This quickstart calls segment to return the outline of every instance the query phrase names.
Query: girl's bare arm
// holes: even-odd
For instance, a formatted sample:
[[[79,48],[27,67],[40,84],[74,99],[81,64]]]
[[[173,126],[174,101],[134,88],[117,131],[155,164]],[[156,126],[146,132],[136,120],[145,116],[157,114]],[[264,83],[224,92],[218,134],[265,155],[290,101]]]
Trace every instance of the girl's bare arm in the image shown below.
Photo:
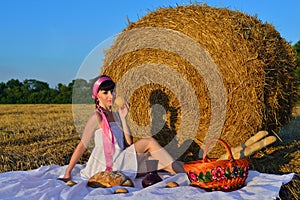
[[[83,132],[82,137],[79,143],[74,151],[69,163],[69,164],[66,170],[63,178],[69,178],[71,177],[71,173],[74,167],[79,160],[80,159],[87,148],[89,142],[93,135],[95,131],[95,130],[99,128],[99,125],[97,117],[95,113],[94,113],[88,121]]]

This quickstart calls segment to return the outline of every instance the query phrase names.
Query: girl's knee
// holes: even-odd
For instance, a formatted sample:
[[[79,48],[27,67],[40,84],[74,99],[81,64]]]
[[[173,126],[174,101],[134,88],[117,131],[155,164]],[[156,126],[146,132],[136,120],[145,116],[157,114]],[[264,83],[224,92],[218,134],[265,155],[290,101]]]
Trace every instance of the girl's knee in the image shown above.
[[[148,144],[157,144],[158,143],[156,139],[152,137],[147,137],[149,138],[145,138]]]
[[[144,147],[145,148],[148,150],[155,148],[157,148],[158,143],[155,138],[151,137],[149,137],[141,139],[140,144],[142,144]]]

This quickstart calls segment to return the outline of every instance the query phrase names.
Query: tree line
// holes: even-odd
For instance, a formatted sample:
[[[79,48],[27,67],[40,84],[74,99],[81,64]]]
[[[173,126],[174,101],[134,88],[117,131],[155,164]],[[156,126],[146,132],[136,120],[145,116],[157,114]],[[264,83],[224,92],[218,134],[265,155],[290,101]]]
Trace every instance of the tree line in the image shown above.
[[[295,53],[296,57],[297,68],[296,71],[296,75],[298,86],[297,84],[298,92],[298,103],[300,103],[300,39],[294,46],[293,44],[293,49]]]
[[[83,79],[77,79],[73,81],[67,85],[60,83],[54,88],[50,88],[48,83],[33,79],[26,79],[22,82],[17,79],[12,79],[6,82],[0,82],[0,104],[59,104],[82,103],[91,103],[91,87],[93,83],[93,80],[87,81]]]

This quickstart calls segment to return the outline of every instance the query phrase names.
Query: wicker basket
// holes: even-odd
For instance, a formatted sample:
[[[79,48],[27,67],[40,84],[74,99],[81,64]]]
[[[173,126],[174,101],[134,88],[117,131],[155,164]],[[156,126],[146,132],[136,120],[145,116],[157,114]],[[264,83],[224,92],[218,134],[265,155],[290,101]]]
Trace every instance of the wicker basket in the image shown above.
[[[245,181],[248,175],[250,160],[246,158],[240,159],[234,159],[230,148],[224,140],[220,139],[211,139],[207,144],[204,151],[203,159],[186,163],[184,165],[184,169],[188,176],[192,186],[197,186],[206,190],[207,191],[214,191],[218,190],[225,191],[232,191],[240,188],[244,186]],[[228,160],[208,159],[207,154],[209,147],[214,141],[218,141],[225,147],[228,154]]]

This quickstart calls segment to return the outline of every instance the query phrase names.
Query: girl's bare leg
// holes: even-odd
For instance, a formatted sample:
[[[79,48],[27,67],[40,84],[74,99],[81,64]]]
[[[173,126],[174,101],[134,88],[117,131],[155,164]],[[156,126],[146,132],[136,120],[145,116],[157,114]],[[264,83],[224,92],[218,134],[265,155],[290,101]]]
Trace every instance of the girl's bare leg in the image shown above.
[[[146,138],[141,139],[134,143],[136,151],[138,155],[140,154],[144,155],[145,154],[150,153],[151,156],[148,158],[154,160],[158,160],[158,168],[159,170],[162,169],[167,171],[171,173],[172,174],[176,174],[172,166],[172,164],[174,161],[173,159],[167,151],[163,148],[160,145],[154,138],[150,137]]]

